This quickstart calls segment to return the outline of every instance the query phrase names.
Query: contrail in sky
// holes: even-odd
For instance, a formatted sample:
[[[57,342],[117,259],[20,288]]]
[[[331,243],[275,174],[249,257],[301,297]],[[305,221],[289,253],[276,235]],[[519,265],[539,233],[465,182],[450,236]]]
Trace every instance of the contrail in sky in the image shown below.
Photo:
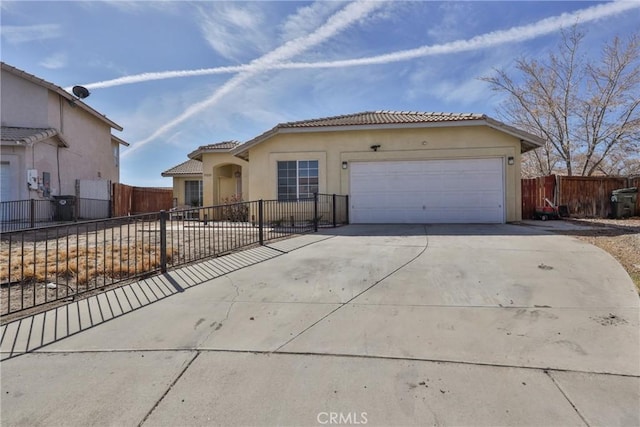
[[[455,53],[496,46],[503,44],[528,40],[557,31],[564,27],[588,22],[607,17],[640,7],[640,2],[634,1],[619,1],[598,5],[557,16],[547,18],[531,24],[483,34],[466,40],[460,40],[442,44],[421,47],[376,56],[343,60],[314,62],[286,62],[263,64],[260,70],[279,69],[296,69],[335,68],[384,64],[409,60],[432,55]],[[122,77],[83,85],[89,89],[96,89],[166,79],[219,74],[239,73],[255,69],[255,63],[240,65],[191,70],[184,70],[146,73]]]
[[[372,11],[381,6],[382,2],[362,0],[351,3],[341,10],[333,15],[321,26],[310,34],[295,39],[288,42],[248,64],[247,68],[235,76],[213,93],[209,98],[192,105],[176,118],[161,127],[144,140],[138,142],[122,154],[123,158],[157,138],[187,119],[219,101],[223,97],[249,78],[263,71],[271,68],[276,64],[283,62],[334,36],[358,20],[366,16]]]

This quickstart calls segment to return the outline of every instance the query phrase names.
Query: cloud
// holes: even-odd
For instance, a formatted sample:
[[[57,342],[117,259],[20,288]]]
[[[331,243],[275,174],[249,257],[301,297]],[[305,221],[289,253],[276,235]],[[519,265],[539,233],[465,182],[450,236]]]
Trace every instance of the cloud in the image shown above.
[[[288,17],[285,22],[281,25],[282,39],[285,41],[301,37],[308,33],[309,28],[315,28],[322,24],[322,22],[339,8],[343,6],[343,2],[333,1],[316,1],[310,5],[299,8],[296,13]]]
[[[182,1],[164,0],[105,0],[101,1],[89,0],[78,2],[84,7],[88,8],[96,6],[100,8],[103,4],[114,8],[123,13],[136,14],[144,14],[151,10],[167,13],[169,14],[176,13],[182,5]]]
[[[57,69],[64,68],[67,64],[67,55],[64,53],[56,53],[42,60],[39,64],[45,68],[52,69]]]
[[[451,40],[459,37],[465,31],[470,32],[471,29],[477,27],[477,15],[478,11],[471,9],[475,6],[473,2],[446,2],[439,5],[439,10],[443,13],[441,21],[436,25],[431,25],[426,33],[436,41],[442,42],[446,40]]]
[[[261,67],[265,70],[270,69],[297,69],[336,68],[386,64],[410,60],[423,57],[471,51],[493,47],[504,44],[525,41],[555,32],[563,28],[576,24],[582,24],[613,16],[640,7],[640,2],[624,1],[607,3],[544,19],[531,24],[483,34],[469,39],[419,47],[414,49],[398,51],[376,56],[335,61],[274,63]],[[220,67],[192,70],[184,70],[146,73],[87,84],[83,85],[90,89],[95,89],[156,80],[186,77],[244,72],[253,68],[253,63],[244,65]]]
[[[640,2],[621,2],[607,3],[574,12],[548,18],[539,21],[535,23],[487,33],[469,39],[399,51],[371,57],[344,60],[308,63],[298,63],[278,64],[282,68],[292,69],[313,68],[328,68],[385,64],[414,59],[427,56],[472,51],[497,46],[503,44],[525,41],[555,32],[563,28],[576,24],[580,24],[597,20],[640,7]]]
[[[2,36],[8,43],[15,44],[28,43],[28,42],[44,40],[60,37],[62,33],[60,25],[54,24],[41,24],[43,25],[20,26],[3,25],[0,30]]]
[[[328,19],[325,24],[319,27],[312,33],[292,40],[251,62],[248,69],[236,75],[216,91],[208,98],[191,106],[184,112],[173,120],[161,127],[147,138],[132,145],[123,155],[125,157],[152,141],[156,139],[194,115],[214,105],[241,84],[253,76],[269,69],[273,65],[291,58],[331,38],[379,7],[383,3],[364,0],[351,3]]]
[[[233,60],[240,60],[264,52],[270,48],[269,38],[265,37],[266,19],[263,9],[266,3],[253,3],[213,2],[198,8],[200,15],[199,23],[201,31],[205,39],[214,50],[225,58]]]

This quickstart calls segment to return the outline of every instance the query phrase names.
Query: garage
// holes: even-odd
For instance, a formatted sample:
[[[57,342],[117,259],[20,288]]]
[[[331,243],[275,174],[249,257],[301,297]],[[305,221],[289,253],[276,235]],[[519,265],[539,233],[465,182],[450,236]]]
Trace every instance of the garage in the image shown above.
[[[350,190],[351,196],[350,217],[352,223],[505,223],[504,158],[478,158],[468,159],[400,161],[352,162],[350,166]]]

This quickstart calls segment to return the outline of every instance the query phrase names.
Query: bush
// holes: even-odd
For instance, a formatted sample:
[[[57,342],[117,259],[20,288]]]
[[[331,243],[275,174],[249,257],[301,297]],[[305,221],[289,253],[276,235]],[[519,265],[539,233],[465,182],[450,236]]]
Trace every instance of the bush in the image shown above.
[[[244,222],[248,221],[249,215],[249,208],[247,204],[243,202],[240,196],[236,195],[232,195],[234,196],[223,198],[222,200],[223,206],[222,210],[222,214],[223,218],[229,221],[236,222]]]

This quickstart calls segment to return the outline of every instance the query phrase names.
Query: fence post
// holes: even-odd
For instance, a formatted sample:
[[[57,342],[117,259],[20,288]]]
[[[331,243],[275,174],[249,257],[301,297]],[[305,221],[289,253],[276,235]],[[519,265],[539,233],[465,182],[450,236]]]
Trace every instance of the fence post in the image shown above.
[[[263,214],[263,201],[261,198],[258,202],[258,213],[259,243],[260,245],[264,245],[264,234],[263,219],[264,221]]]
[[[313,199],[314,201],[313,218],[314,232],[318,232],[318,193],[316,192],[315,191]]]
[[[34,199],[30,199],[30,228],[34,228],[35,226],[35,201]]]
[[[337,224],[336,217],[336,195],[335,192],[332,196],[332,212],[333,224],[333,228],[336,228]]]
[[[168,212],[164,210],[160,210],[160,252],[161,272],[166,274],[167,270],[167,220],[169,216]]]
[[[350,223],[349,218],[349,195],[345,195],[345,218],[346,224],[348,224]]]

